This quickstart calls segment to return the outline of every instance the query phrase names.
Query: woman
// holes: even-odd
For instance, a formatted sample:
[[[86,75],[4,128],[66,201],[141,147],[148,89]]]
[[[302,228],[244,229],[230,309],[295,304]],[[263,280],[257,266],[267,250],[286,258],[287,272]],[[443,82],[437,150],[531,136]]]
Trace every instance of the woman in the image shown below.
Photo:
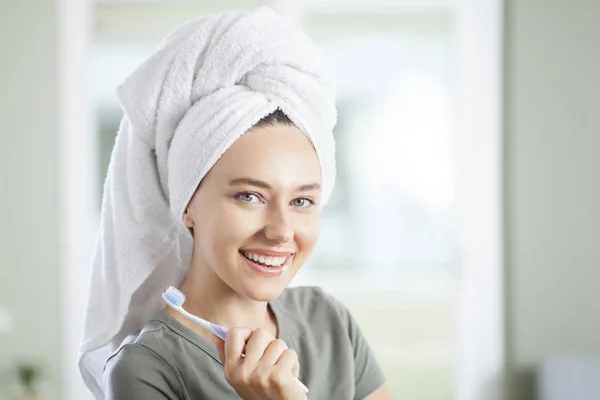
[[[335,173],[332,129],[335,123],[334,95],[329,77],[317,52],[306,37],[279,19],[270,9],[263,7],[254,11],[225,13],[186,23],[166,39],[161,49],[131,76],[118,92],[126,113],[113,152],[104,196],[101,238],[93,274],[80,366],[85,380],[98,398],[119,399],[307,399],[295,377],[309,387],[309,397],[317,399],[390,399],[383,375],[357,325],[344,306],[315,287],[285,289],[306,260],[319,235],[320,210],[330,194]],[[169,308],[157,307],[160,291],[170,284],[177,284],[186,297],[185,310],[230,330],[224,342]]]

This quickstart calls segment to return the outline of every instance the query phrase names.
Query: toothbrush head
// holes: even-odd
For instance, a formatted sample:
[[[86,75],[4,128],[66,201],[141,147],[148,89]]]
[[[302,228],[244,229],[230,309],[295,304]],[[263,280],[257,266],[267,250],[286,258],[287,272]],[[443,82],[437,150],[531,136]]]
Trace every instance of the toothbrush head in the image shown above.
[[[183,303],[184,303],[186,298],[184,294],[179,290],[172,286],[170,286],[162,295],[163,300],[170,306],[174,308],[178,308],[182,307]]]

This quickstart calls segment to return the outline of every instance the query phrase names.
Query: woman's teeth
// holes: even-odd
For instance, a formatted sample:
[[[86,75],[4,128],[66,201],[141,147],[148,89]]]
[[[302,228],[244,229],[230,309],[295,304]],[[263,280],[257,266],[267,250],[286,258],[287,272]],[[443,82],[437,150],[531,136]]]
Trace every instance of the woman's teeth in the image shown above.
[[[272,267],[276,267],[280,266],[284,264],[287,258],[286,256],[282,257],[269,257],[252,253],[250,252],[242,251],[243,255],[247,258],[255,262],[268,266]]]

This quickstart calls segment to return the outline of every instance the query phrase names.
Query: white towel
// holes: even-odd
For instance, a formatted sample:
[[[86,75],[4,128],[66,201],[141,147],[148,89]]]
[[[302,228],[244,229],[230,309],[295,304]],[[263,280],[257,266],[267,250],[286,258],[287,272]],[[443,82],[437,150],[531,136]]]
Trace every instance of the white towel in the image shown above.
[[[267,6],[250,11],[233,11],[212,15],[182,24],[167,37],[154,54],[127,78],[117,91],[124,113],[112,154],[104,189],[100,229],[93,266],[79,364],[84,380],[97,399],[104,398],[102,372],[107,358],[138,331],[163,304],[160,295],[167,286],[180,284],[190,265],[192,253],[192,237],[181,219],[186,207],[202,178],[234,141],[263,117],[280,108],[313,143],[321,164],[323,204],[331,193],[335,178],[334,142],[332,131],[336,122],[335,89],[332,78],[318,50],[305,34],[280,18]]]

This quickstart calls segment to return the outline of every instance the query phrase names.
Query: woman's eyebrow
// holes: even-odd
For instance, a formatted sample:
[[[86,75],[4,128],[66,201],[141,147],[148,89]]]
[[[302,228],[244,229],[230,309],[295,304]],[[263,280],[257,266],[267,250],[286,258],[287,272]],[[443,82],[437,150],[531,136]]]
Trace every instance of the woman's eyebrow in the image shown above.
[[[268,189],[272,188],[266,183],[262,181],[246,177],[240,177],[242,178],[237,178],[230,181],[229,184],[230,186],[243,185],[248,185],[258,187],[264,189]]]
[[[296,190],[299,191],[306,191],[319,190],[321,189],[321,185],[317,183],[311,183],[313,184],[308,184],[299,186]]]
[[[243,185],[243,184],[253,186],[264,189],[271,189],[271,186],[267,183],[259,180],[246,177],[239,177],[241,178],[232,179],[229,183],[230,186]],[[304,191],[319,190],[322,186],[318,183],[313,183],[309,184],[301,185],[295,191]]]

